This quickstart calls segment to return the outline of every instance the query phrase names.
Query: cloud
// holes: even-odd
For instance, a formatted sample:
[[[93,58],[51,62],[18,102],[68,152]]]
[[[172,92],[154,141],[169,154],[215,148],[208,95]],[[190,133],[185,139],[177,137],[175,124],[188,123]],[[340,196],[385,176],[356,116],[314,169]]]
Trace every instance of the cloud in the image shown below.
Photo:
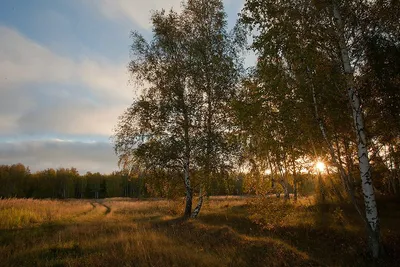
[[[128,85],[129,78],[125,64],[116,64],[110,63],[103,59],[93,59],[87,58],[76,61],[58,55],[47,48],[23,36],[15,30],[0,25],[0,121],[1,135],[10,134],[38,134],[42,133],[69,134],[95,134],[110,135],[118,117],[131,102],[133,94]]]
[[[157,10],[164,9],[168,10],[173,7],[177,12],[180,8],[181,0],[145,0],[147,1],[139,0],[102,0],[98,1],[96,0],[92,3],[98,6],[102,14],[111,19],[120,19],[122,18],[127,19],[139,25],[143,28],[148,29],[150,28],[150,15],[152,10]]]
[[[66,57],[59,56],[48,49],[22,35],[17,31],[8,27],[0,26],[0,89],[5,90],[20,85],[36,83],[42,83],[83,84],[92,90],[94,94],[104,97],[126,99],[130,94],[128,87],[128,74],[126,66],[129,61],[119,64],[112,63],[105,60],[83,59],[79,61],[74,61]]]
[[[21,83],[25,83],[41,81],[47,82],[56,81],[64,82],[72,79],[74,65],[72,61],[55,55],[45,48],[27,39],[14,30],[6,27],[0,26],[0,85],[10,85],[17,82]]]
[[[128,64],[113,65],[109,63],[96,61],[85,59],[77,65],[77,75],[80,81],[94,89],[96,94],[102,97],[110,98],[117,98],[123,101],[130,100],[132,96],[132,92],[129,88],[128,84],[129,78],[128,72],[126,66]]]
[[[90,2],[93,6],[97,6],[103,15],[110,19],[116,20],[127,19],[139,25],[145,29],[150,29],[151,25],[150,20],[151,15],[151,11],[164,9],[169,11],[172,7],[176,11],[181,11],[181,4],[182,0],[115,0],[93,0]],[[242,3],[245,2],[242,0],[224,0],[225,5],[229,5],[235,1]]]
[[[66,134],[79,135],[91,134],[92,135],[104,135],[109,136],[113,133],[112,129],[117,122],[118,117],[126,107],[123,105],[116,105],[112,106],[100,105],[84,101],[69,99],[67,99],[62,102],[32,110],[21,115],[18,119],[16,132],[32,135],[39,135],[45,133],[50,133],[56,135]]]
[[[16,142],[0,143],[0,164],[14,164],[18,162],[30,167],[32,171],[42,170],[48,168],[58,168],[62,167],[66,168],[73,167],[77,168],[80,173],[85,173],[88,171],[94,172],[109,173],[117,169],[117,157],[114,155],[112,145],[105,142],[76,142],[68,140],[53,139],[55,140],[43,141]]]
[[[0,164],[12,164],[18,162],[31,166],[31,170],[76,166],[81,172],[92,171],[108,172],[116,169],[117,160],[112,150],[112,145],[107,142],[76,142],[84,138],[96,136],[96,140],[106,140],[111,134],[118,117],[131,102],[134,95],[128,83],[129,77],[126,67],[129,58],[124,62],[118,62],[95,55],[81,58],[78,53],[72,55],[70,52],[82,48],[80,43],[58,37],[65,35],[65,30],[71,28],[69,21],[55,13],[47,15],[49,21],[57,21],[64,19],[59,23],[64,25],[57,34],[52,35],[54,25],[43,30],[52,41],[47,43],[52,49],[25,36],[16,29],[0,25],[0,140],[18,140],[14,142],[0,142]],[[89,4],[91,9],[97,9],[102,20],[106,17],[111,20],[129,22],[129,29],[138,25],[147,31],[150,27],[150,11],[163,8],[179,10],[181,0],[77,0]],[[98,34],[110,39],[109,29],[99,26],[98,31],[90,32],[91,38]],[[111,45],[107,42],[100,42],[107,50],[118,50],[121,42],[112,40]],[[225,0],[225,4],[230,3],[232,14],[236,11],[237,0]],[[38,138],[45,141],[20,141]],[[124,44],[128,52],[128,35]],[[60,53],[67,50],[70,57]],[[119,22],[118,25],[110,28],[120,30]],[[105,19],[105,24],[114,24]],[[59,49],[61,45],[69,49]],[[93,47],[88,44],[82,44],[88,47]],[[66,135],[66,139],[59,138]],[[121,29],[128,32],[126,28]]]

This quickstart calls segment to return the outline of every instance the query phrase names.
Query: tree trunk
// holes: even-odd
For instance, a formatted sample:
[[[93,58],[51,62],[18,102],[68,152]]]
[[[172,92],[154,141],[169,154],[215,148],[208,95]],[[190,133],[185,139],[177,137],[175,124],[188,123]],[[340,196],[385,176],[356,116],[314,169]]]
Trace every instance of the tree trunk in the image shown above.
[[[203,202],[203,196],[200,196],[199,199],[198,203],[196,207],[193,211],[191,215],[191,218],[197,218],[198,215],[201,209]]]
[[[294,158],[294,156],[292,155],[293,158],[292,157],[293,176],[293,188],[294,200],[297,201],[297,175],[296,166]],[[292,154],[293,154],[294,154],[293,151],[292,149]]]
[[[394,154],[394,150],[393,145],[390,144],[389,146],[389,150],[390,168],[390,183],[392,186],[393,194],[396,195],[397,195],[397,183],[395,161]]]
[[[276,187],[276,182],[277,182],[274,177],[277,177],[276,170],[277,169],[273,167],[273,164],[270,158],[269,154],[267,154],[267,158],[268,162],[269,165],[271,170],[272,184],[272,188],[273,192],[275,192],[277,198],[281,197],[280,196],[280,193],[278,191]]]
[[[184,162],[183,166],[184,172],[184,181],[186,192],[186,199],[184,217],[186,218],[190,218],[192,209],[192,200],[193,192],[191,187],[190,174],[190,154],[191,156],[190,137],[189,132],[190,122],[188,113],[188,109],[185,102],[184,94],[182,92],[181,99],[183,108],[184,124],[183,126],[184,136],[185,149],[184,154]]]
[[[184,178],[186,193],[186,199],[184,216],[185,218],[189,218],[191,216],[192,206],[192,192],[190,180],[189,171],[189,165],[190,164],[186,163],[184,169]]]
[[[315,90],[313,84],[311,83],[314,107],[316,119],[319,125],[321,132],[326,143],[327,143],[328,149],[333,161],[336,166],[341,178],[341,179],[346,191],[348,194],[353,205],[357,212],[365,223],[365,224],[370,235],[370,228],[369,223],[364,213],[362,213],[360,206],[357,201],[356,196],[355,198],[355,193],[350,184],[349,177],[346,173],[345,170],[338,159],[334,151],[333,146],[331,143],[325,130],[325,128],[321,118],[319,116],[318,107],[317,103]]]
[[[395,156],[394,161],[394,171],[393,169],[395,180],[396,178],[397,186],[398,191],[397,189],[397,191],[400,195],[400,179],[399,166],[399,162],[397,158]]]
[[[364,126],[364,122],[360,98],[354,86],[354,77],[353,70],[350,63],[350,59],[344,35],[344,27],[339,9],[335,0],[333,2],[333,12],[338,32],[339,44],[341,54],[341,58],[346,78],[348,94],[353,112],[353,117],[355,126],[355,130],[357,138],[358,150],[359,168],[362,181],[362,187],[364,198],[365,208],[369,229],[369,242],[371,251],[374,258],[378,258],[380,253],[379,226],[379,221],[373,185],[371,175],[371,168],[369,160],[367,145],[367,140]]]
[[[201,209],[203,203],[203,199],[202,190],[200,189],[198,204],[197,205],[193,211],[191,215],[191,218],[196,218],[198,215]]]
[[[284,191],[284,198],[285,200],[289,200],[290,199],[290,195],[289,190],[287,178],[285,173],[284,175],[283,173],[280,169],[281,173],[281,177],[280,184],[282,187]]]
[[[290,199],[290,195],[289,188],[287,180],[285,181],[283,181],[284,187],[284,198],[285,200],[289,200]]]
[[[324,204],[326,199],[326,197],[324,196],[326,196],[324,187],[321,173],[319,171],[318,178],[318,187],[319,191],[320,199],[319,199],[322,204]]]
[[[353,160],[349,149],[349,142],[346,140],[343,141],[344,145],[346,160],[347,170],[353,189],[356,185],[356,181],[355,178],[352,174],[352,172],[354,168]]]

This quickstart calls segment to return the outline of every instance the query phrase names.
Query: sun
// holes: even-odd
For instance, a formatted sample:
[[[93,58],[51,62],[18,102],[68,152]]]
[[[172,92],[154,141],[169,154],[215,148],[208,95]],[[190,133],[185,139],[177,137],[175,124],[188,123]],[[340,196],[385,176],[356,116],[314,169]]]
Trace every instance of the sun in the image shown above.
[[[319,172],[324,172],[326,168],[325,162],[324,164],[322,161],[317,161],[315,167]]]

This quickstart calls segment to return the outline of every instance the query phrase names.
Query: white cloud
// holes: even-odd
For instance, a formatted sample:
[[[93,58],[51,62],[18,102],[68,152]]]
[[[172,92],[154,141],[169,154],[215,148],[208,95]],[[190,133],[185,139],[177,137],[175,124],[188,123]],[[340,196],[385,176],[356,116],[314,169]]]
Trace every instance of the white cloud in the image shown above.
[[[131,93],[128,87],[128,73],[126,68],[127,62],[120,64],[115,64],[95,59],[86,59],[79,61],[74,61],[68,58],[57,55],[50,50],[25,37],[15,30],[0,25],[0,88],[3,90],[20,85],[36,83],[82,84],[92,89],[95,95],[123,100],[130,99]]]
[[[55,81],[67,81],[71,79],[73,75],[73,69],[74,65],[72,61],[58,56],[45,48],[27,39],[14,30],[6,27],[0,26],[0,85],[10,85],[16,82],[25,83],[40,81],[50,82]]]
[[[134,95],[128,85],[129,78],[125,64],[113,64],[103,60],[86,58],[77,62],[65,57],[59,56],[48,49],[25,37],[15,30],[0,25],[0,122],[1,134],[20,133],[44,133],[48,131],[54,133],[83,134],[93,134],[110,135],[118,117],[129,104]],[[43,86],[47,87],[45,92],[39,91]],[[84,90],[88,91],[89,96],[85,96]],[[84,91],[79,91],[74,87],[80,88]]]
[[[128,83],[129,77],[127,69],[125,64],[117,65],[113,65],[106,62],[93,61],[89,59],[84,59],[77,67],[77,75],[82,83],[86,84],[95,90],[98,95],[104,97],[110,97],[119,98],[119,100],[127,101],[131,100],[132,96],[132,90],[129,89]]]
[[[84,101],[69,99],[67,99],[62,103],[39,108],[23,114],[18,118],[17,127],[19,128],[13,130],[24,134],[37,135],[44,133],[82,135],[104,135],[109,136],[113,133],[112,129],[117,122],[118,116],[121,115],[126,106],[122,105],[117,105],[111,106],[91,104]]]

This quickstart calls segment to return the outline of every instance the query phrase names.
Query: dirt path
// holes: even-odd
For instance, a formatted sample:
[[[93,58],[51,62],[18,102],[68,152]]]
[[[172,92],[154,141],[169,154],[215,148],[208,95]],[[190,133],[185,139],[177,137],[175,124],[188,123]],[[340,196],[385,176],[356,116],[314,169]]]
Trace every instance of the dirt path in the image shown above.
[[[87,210],[87,211],[80,213],[71,218],[75,221],[88,221],[93,220],[93,217],[102,217],[108,215],[111,211],[111,207],[108,206],[104,204],[100,201],[89,201],[88,203],[92,206],[91,209]]]
[[[106,209],[104,213],[104,215],[108,215],[111,211],[111,207],[107,205],[106,205],[102,202],[98,201],[100,202],[95,202]]]

